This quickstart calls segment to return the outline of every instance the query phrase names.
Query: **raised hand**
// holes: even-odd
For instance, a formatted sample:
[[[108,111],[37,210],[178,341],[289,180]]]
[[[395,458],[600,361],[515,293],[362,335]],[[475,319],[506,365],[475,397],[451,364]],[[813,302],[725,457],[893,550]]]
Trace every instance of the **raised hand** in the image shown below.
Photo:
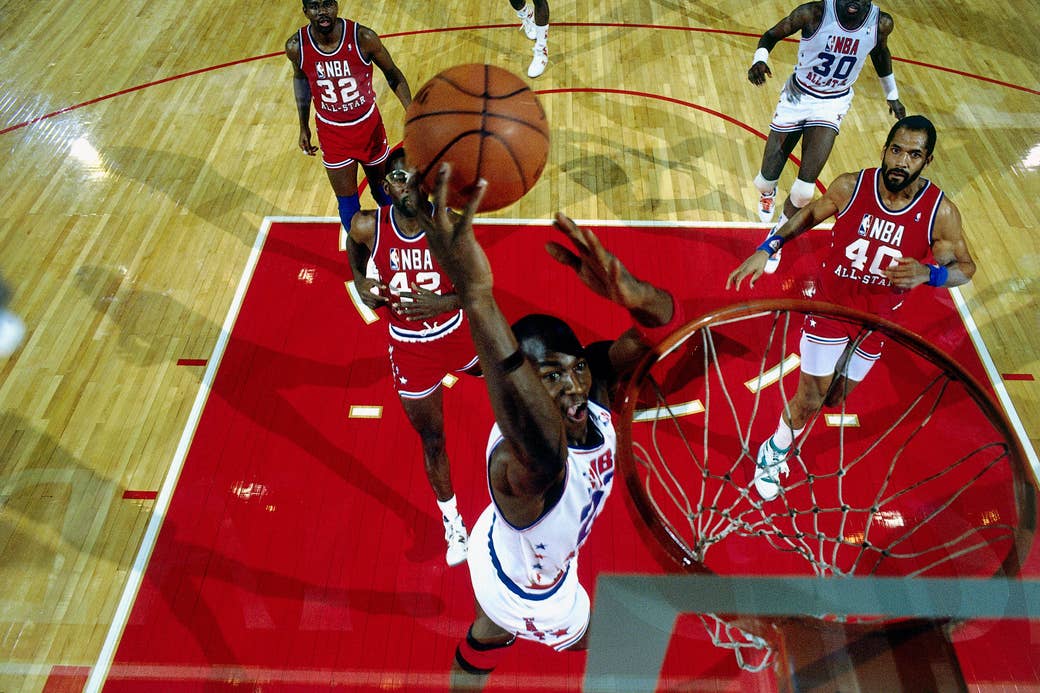
[[[446,203],[447,189],[451,174],[451,164],[445,163],[440,167],[434,192],[434,210],[432,216],[425,206],[420,205],[417,214],[420,225],[426,233],[429,245],[437,262],[450,278],[460,296],[482,292],[490,292],[493,282],[491,268],[484,250],[476,240],[472,226],[473,218],[486,189],[486,182],[482,178],[476,185],[476,191],[467,204],[461,216],[450,211]],[[413,176],[409,183],[418,195],[419,176]]]
[[[545,245],[547,252],[557,261],[573,269],[580,279],[594,292],[630,310],[639,308],[647,297],[647,286],[628,272],[619,259],[604,247],[593,232],[579,227],[569,218],[561,213],[556,214],[555,225],[573,244],[575,252],[558,243],[551,241]]]

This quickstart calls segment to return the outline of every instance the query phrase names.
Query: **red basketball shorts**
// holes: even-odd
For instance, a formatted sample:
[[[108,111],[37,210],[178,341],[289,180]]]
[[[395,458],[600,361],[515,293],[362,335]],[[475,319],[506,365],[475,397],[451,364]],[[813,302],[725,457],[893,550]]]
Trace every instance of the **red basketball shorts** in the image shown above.
[[[346,125],[333,125],[321,119],[316,119],[317,134],[325,167],[331,169],[342,168],[356,161],[364,165],[379,164],[388,157],[390,151],[384,126],[378,110],[373,109],[371,115],[356,124]]]
[[[468,327],[464,321],[456,330],[436,340],[424,342],[404,342],[390,339],[389,354],[394,386],[400,397],[418,399],[428,396],[437,389],[445,375],[465,371],[476,365],[478,361]]]

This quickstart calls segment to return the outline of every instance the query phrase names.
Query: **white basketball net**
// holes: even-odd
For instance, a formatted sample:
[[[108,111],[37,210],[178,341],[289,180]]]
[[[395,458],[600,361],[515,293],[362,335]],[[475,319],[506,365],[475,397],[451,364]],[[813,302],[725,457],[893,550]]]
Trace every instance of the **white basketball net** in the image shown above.
[[[775,375],[778,364],[790,363],[793,340],[801,330],[802,313],[777,309],[710,323],[691,333],[661,357],[642,383],[631,432],[634,463],[641,469],[642,489],[658,520],[682,549],[684,565],[695,562],[723,575],[745,570],[757,574],[797,570],[821,576],[874,575],[926,576],[961,575],[993,576],[1020,540],[1023,522],[1031,537],[1033,518],[1019,518],[1015,484],[1007,484],[1002,498],[992,498],[1000,479],[1018,474],[1005,434],[981,410],[957,368],[928,362],[895,334],[888,335],[884,356],[863,383],[883,376],[887,361],[894,360],[913,376],[901,378],[898,402],[871,413],[869,426],[851,425],[853,408],[861,408],[858,389],[835,413],[837,424],[828,425],[821,413],[812,418],[794,444],[779,497],[764,502],[750,483],[759,444],[775,430],[778,412],[794,395],[794,383]],[[701,617],[715,645],[733,649],[742,668],[759,672],[773,659],[769,642],[716,616]],[[675,385],[675,372],[696,371],[689,384]],[[735,542],[715,564],[711,556],[723,542]],[[757,340],[760,356],[748,358],[748,340]],[[703,414],[690,406],[691,395],[703,403]],[[871,333],[862,324],[854,345]],[[956,446],[940,439],[956,436]]]

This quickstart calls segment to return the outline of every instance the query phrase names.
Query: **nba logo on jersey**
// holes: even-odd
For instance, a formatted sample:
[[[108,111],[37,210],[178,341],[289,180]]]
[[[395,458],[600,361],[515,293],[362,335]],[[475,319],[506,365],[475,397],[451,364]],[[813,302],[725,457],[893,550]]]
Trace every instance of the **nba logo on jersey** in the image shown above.
[[[324,67],[321,62],[316,62],[315,67],[316,65],[317,77],[320,79],[325,79],[326,77]]]
[[[396,248],[391,248],[389,252],[390,268],[393,271],[399,271],[400,267],[398,249]]]
[[[859,236],[863,237],[867,236],[873,221],[873,215],[869,214],[865,214],[862,218],[857,233]]]

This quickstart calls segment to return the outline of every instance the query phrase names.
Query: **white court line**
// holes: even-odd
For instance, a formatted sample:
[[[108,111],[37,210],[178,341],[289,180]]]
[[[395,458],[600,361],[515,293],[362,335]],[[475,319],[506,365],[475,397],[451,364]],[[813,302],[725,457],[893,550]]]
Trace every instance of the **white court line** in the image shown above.
[[[357,288],[355,282],[352,280],[345,283],[349,295],[352,303],[367,326],[380,320],[378,315],[362,301]]]
[[[154,504],[150,518],[101,650],[84,687],[84,693],[100,691],[105,682],[153,551],[204,407],[252,277],[273,219],[265,217],[258,232],[221,330],[211,355],[199,389],[169,469]]]
[[[782,376],[786,377],[790,373],[800,367],[800,357],[796,354],[789,354],[782,363],[743,383],[747,389],[753,393],[763,390],[779,382]]]
[[[977,353],[987,373],[998,399],[1003,407],[1015,433],[1018,437],[1027,458],[1034,477],[1034,484],[1040,483],[1040,462],[1011,399],[1001,376],[994,363],[986,345],[981,336],[968,306],[959,288],[953,286],[949,290],[967,332],[976,348]]]
[[[674,417],[703,413],[705,408],[700,400],[695,400],[678,404],[663,406],[665,405],[650,409],[636,410],[633,414],[633,422],[639,422],[665,420]]]

